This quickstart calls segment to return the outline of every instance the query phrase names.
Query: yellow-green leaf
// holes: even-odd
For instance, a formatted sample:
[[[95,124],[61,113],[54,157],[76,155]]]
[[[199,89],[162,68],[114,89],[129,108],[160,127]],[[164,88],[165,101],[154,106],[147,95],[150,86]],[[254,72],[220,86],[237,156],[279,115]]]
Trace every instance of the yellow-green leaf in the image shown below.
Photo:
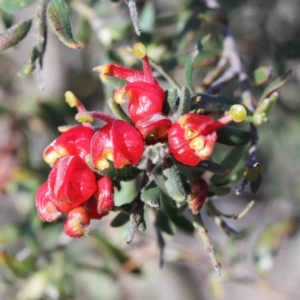
[[[63,0],[52,0],[48,8],[48,12],[47,12],[49,20],[55,31],[60,40],[67,46],[74,49],[80,49],[81,47],[73,38],[68,9],[68,7],[65,1]]]
[[[30,29],[32,24],[32,19],[25,21],[17,24],[9,28],[6,32],[1,35],[0,36],[0,51],[6,50],[7,49],[15,45],[21,41],[27,34]]]

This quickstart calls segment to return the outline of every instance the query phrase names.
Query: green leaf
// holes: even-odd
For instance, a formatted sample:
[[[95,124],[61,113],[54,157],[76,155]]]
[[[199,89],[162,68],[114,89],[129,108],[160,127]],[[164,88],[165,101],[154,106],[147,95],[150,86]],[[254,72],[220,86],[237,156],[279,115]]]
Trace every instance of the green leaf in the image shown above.
[[[261,104],[264,99],[265,99],[275,91],[279,88],[285,84],[292,74],[292,70],[289,70],[282,76],[278,78],[272,82],[266,87],[261,96],[258,102],[258,106]]]
[[[28,6],[29,5],[37,1],[38,0],[0,0],[0,7],[4,10],[10,13],[12,13],[16,12],[16,11]]]
[[[217,141],[218,143],[227,145],[232,146],[241,146],[246,144],[250,141],[251,137],[251,133],[248,131],[243,130],[236,128],[232,126],[226,126],[217,131],[218,138]]]
[[[270,96],[270,97],[264,99],[256,109],[253,115],[253,123],[256,127],[257,126],[264,124],[269,121],[268,117],[279,96],[277,92],[273,92]]]
[[[182,180],[176,166],[172,161],[171,159],[166,159],[163,164],[163,173],[165,181],[165,186],[168,193],[170,197],[174,200],[179,203],[185,202],[187,195],[184,188],[182,181]]]
[[[22,77],[29,75],[35,68],[36,66],[36,61],[39,57],[40,55],[40,51],[35,47],[37,46],[33,46],[28,57],[26,61],[19,72],[18,75]]]
[[[73,38],[70,21],[68,9],[68,7],[65,1],[63,0],[52,0],[49,5],[47,14],[51,24],[60,40],[67,46],[73,49],[80,49],[81,47]]]
[[[167,115],[169,114],[171,110],[175,107],[178,96],[178,92],[176,87],[172,86],[166,91],[167,95],[166,100],[163,107],[162,111]]]
[[[220,196],[224,196],[230,193],[231,192],[231,188],[229,187],[216,187],[212,186],[211,188],[210,186],[210,193],[212,193],[214,195]]]
[[[262,172],[262,166],[258,163],[257,163],[252,167],[248,168],[244,173],[244,179],[250,182],[256,181],[260,174],[261,176]]]
[[[267,82],[271,79],[272,73],[272,68],[270,67],[263,66],[261,67],[260,67],[254,71],[254,83],[257,85],[261,85]]]
[[[189,233],[193,233],[194,231],[194,227],[192,223],[185,217],[184,217],[178,209],[172,205],[172,199],[170,199],[167,195],[163,194],[162,195],[162,200],[164,207],[166,213],[170,219],[176,226],[177,227]]]
[[[129,215],[122,212],[121,212],[111,221],[110,225],[113,227],[118,227],[122,226],[128,222],[129,220]]]
[[[141,200],[147,204],[151,207],[159,208],[160,204],[160,200],[161,194],[159,189],[155,181],[153,180],[142,190],[141,195]]]
[[[230,110],[230,107],[235,104],[239,104],[239,101],[227,97],[221,96],[214,96],[206,94],[200,93],[199,93],[194,96],[191,98],[193,104],[191,106],[191,110],[203,109],[211,111],[218,110],[226,111]]]
[[[222,174],[228,174],[231,172],[231,168],[227,166],[225,166],[221,164],[216,163],[210,160],[202,160],[199,164],[194,167],[202,170],[209,171],[213,173]]]
[[[155,226],[162,231],[170,235],[174,235],[174,233],[170,224],[169,220],[167,216],[163,211],[159,210],[158,212],[157,210],[157,215],[155,223]]]
[[[235,167],[242,157],[243,156],[244,148],[245,147],[241,146],[235,148],[227,154],[223,160],[222,160],[221,164],[228,167],[232,169]],[[224,179],[224,175],[223,175],[216,174],[211,177],[211,182],[213,183],[222,182]]]
[[[192,78],[194,67],[195,61],[197,58],[199,54],[201,54],[203,47],[209,40],[211,36],[212,35],[206,35],[208,36],[204,36],[196,46],[196,47],[192,53],[188,58],[186,62],[185,69],[185,77],[188,88],[194,93],[194,88],[192,80]]]
[[[191,100],[190,96],[190,92],[189,92],[188,88],[187,88],[183,86],[181,90],[181,93],[179,105],[177,114],[177,118],[178,118],[183,115],[189,112],[190,108]]]
[[[25,21],[17,24],[11,27],[4,33],[0,35],[0,51],[6,50],[7,49],[15,45],[25,38],[30,29],[32,24],[32,19]]]

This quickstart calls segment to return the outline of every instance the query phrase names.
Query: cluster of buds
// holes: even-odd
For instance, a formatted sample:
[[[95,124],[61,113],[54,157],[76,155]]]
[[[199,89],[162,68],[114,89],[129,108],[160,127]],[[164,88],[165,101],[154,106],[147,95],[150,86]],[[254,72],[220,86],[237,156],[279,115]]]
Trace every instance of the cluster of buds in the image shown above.
[[[130,69],[110,63],[102,66],[97,67],[93,70],[100,72],[102,78],[109,76],[123,79],[129,83],[115,91],[113,100],[118,106],[126,104],[127,115],[123,112],[126,117],[122,119],[97,111],[86,111],[81,102],[70,92],[66,92],[66,100],[69,105],[78,109],[78,113],[75,117],[82,125],[74,127],[65,131],[44,150],[44,160],[52,167],[47,181],[40,186],[36,196],[36,205],[39,216],[44,221],[51,222],[56,220],[62,215],[66,215],[64,229],[66,234],[72,237],[79,237],[89,232],[91,219],[100,219],[111,211],[117,210],[114,200],[114,189],[118,184],[119,179],[104,171],[113,169],[115,173],[127,169],[140,167],[139,171],[149,174],[148,168],[143,170],[139,163],[145,152],[146,147],[163,143],[168,149],[163,160],[172,155],[174,162],[178,161],[188,166],[195,166],[210,157],[217,139],[216,131],[233,120],[242,121],[247,113],[241,105],[232,106],[230,113],[216,120],[208,116],[192,113],[188,113],[181,116],[174,123],[163,111],[166,94],[153,76],[144,45],[139,43],[134,45],[133,52],[142,61],[143,71]],[[206,182],[202,179],[190,180],[190,194],[185,200],[193,214],[198,214],[209,192]],[[98,129],[94,129],[91,124],[95,119],[99,119],[107,123]]]

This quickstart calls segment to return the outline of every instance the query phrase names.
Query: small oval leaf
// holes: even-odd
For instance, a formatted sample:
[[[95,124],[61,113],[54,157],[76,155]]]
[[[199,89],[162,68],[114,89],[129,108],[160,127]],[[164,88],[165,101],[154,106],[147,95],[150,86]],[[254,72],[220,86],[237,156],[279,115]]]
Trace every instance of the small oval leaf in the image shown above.
[[[254,81],[256,85],[261,85],[267,82],[271,79],[272,73],[272,68],[270,67],[263,66],[261,67],[260,67],[254,71]]]
[[[68,9],[68,7],[65,1],[63,0],[52,0],[48,8],[48,10],[47,14],[51,24],[60,40],[67,46],[73,49],[80,49],[81,47],[73,38],[70,21]]]
[[[122,226],[128,222],[129,220],[129,215],[122,212],[120,213],[111,221],[110,225],[113,227],[118,227]]]
[[[141,195],[141,200],[145,203],[151,207],[158,208],[159,208],[160,204],[160,200],[161,194],[159,189],[155,181],[153,180],[142,190]]]
[[[251,132],[236,128],[232,126],[226,126],[217,131],[218,138],[217,141],[218,143],[227,145],[232,146],[241,146],[246,144],[250,141],[251,137]]]
[[[0,51],[6,50],[7,49],[15,45],[21,41],[26,36],[30,29],[32,24],[32,19],[25,21],[17,24],[8,29],[6,32],[1,35],[0,36]]]
[[[163,173],[165,180],[165,186],[168,193],[171,198],[177,202],[183,202],[185,201],[187,196],[183,185],[182,180],[176,166],[175,165],[172,161],[171,159],[167,159],[164,161],[163,168]]]

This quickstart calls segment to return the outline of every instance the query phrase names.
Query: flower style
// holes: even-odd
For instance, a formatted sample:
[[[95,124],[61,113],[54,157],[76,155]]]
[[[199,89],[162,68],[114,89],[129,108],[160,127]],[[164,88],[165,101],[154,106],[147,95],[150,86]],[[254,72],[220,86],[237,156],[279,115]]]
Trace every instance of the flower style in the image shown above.
[[[239,122],[245,118],[246,114],[245,108],[241,105],[235,105],[230,109],[230,113],[215,121],[214,119],[208,116],[200,115],[189,113],[182,116],[173,124],[168,133],[169,149],[171,154],[179,161],[187,165],[195,166],[203,160],[208,159],[213,151],[214,145],[217,139],[217,135],[216,131],[223,127],[233,120]]]

